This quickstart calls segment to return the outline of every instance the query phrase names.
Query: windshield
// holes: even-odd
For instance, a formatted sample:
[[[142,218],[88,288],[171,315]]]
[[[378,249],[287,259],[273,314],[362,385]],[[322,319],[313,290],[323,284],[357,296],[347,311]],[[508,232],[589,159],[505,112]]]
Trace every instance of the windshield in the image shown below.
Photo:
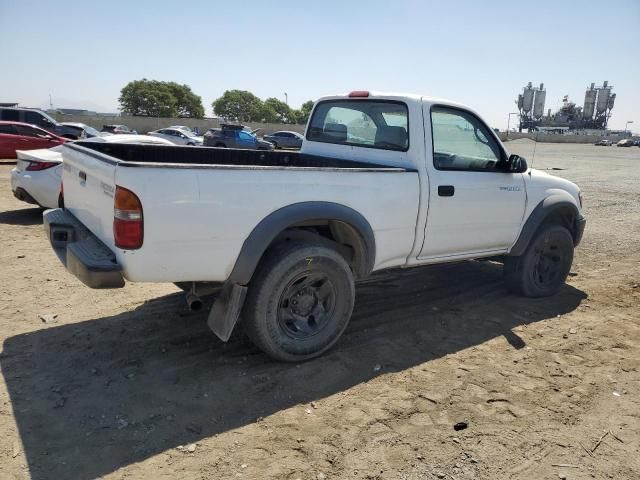
[[[86,126],[85,128],[85,132],[87,136],[99,136],[100,134],[100,132],[94,128],[89,126]]]

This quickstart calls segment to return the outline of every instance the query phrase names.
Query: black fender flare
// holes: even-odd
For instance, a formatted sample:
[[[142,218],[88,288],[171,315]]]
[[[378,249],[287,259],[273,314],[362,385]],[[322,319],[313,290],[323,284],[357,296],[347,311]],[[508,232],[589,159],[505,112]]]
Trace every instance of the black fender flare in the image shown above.
[[[571,211],[575,222],[583,219],[576,205],[560,195],[551,195],[538,203],[529,216],[524,225],[516,242],[509,252],[509,256],[519,256],[523,255],[536,232],[541,225],[552,215],[556,212],[567,209]],[[571,225],[571,232],[577,245],[580,239],[576,238],[577,234],[575,225]]]
[[[305,222],[311,222],[315,220],[341,221],[352,226],[361,237],[365,246],[365,269],[368,273],[373,269],[376,251],[373,229],[367,220],[357,211],[344,205],[331,202],[311,201],[292,204],[281,208],[271,213],[262,220],[258,224],[244,241],[234,267],[227,281],[241,285],[245,285],[249,283],[258,264],[264,253],[278,235],[291,226]]]

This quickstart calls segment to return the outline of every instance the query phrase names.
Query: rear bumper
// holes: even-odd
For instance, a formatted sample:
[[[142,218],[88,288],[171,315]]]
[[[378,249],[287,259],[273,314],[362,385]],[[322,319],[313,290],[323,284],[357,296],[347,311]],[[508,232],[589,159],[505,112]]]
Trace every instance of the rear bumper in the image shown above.
[[[586,218],[585,218],[581,215],[579,215],[575,222],[576,223],[575,228],[575,237],[574,246],[578,246],[582,239],[583,235],[586,225]]]
[[[30,172],[21,170],[14,168],[11,172],[11,186],[14,196],[20,200],[25,202],[39,205],[45,208],[57,208],[60,189],[60,178],[54,173],[61,170],[60,166],[46,170]]]
[[[120,288],[124,286],[124,280],[121,267],[118,263],[114,253],[69,212],[62,209],[53,209],[45,212],[43,216],[44,227],[52,247],[67,269],[87,286],[98,289],[109,288]]]
[[[14,197],[18,199],[27,203],[34,204],[38,205],[38,203],[26,190],[21,187],[17,187],[13,192]]]

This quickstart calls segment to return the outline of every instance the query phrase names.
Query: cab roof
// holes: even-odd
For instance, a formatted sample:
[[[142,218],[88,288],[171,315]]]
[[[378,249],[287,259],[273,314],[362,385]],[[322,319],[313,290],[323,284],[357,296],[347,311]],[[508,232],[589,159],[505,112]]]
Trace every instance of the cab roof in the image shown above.
[[[372,90],[364,91],[354,91],[346,93],[327,96],[321,98],[317,101],[333,100],[356,99],[366,100],[379,99],[414,102],[419,102],[449,106],[473,110],[464,104],[441,98],[422,95],[409,93],[393,92],[387,92]],[[366,93],[367,95],[362,95]]]

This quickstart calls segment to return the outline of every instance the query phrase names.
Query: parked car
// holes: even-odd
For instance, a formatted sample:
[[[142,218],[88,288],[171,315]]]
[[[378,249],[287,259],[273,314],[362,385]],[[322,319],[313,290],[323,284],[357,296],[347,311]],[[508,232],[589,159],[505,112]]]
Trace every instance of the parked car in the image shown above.
[[[278,131],[271,134],[263,136],[263,140],[267,141],[273,144],[275,149],[282,148],[301,148],[303,139],[303,137],[300,133],[291,131]]]
[[[264,150],[273,150],[274,146],[269,142],[257,138],[254,132],[248,131],[241,125],[223,125],[219,128],[209,129],[204,135],[204,146],[227,148],[251,149]]]
[[[603,139],[601,140],[600,140],[593,145],[598,146],[611,146],[612,144],[611,140]]]
[[[196,136],[197,136],[197,134],[195,130],[188,126],[181,125],[178,125],[174,126],[170,126],[166,128],[169,128],[183,130],[191,133]]]
[[[0,121],[0,158],[5,159],[11,159],[16,158],[16,150],[29,150],[54,147],[68,141],[69,139],[57,136],[50,132],[33,125],[17,122]]]
[[[137,131],[129,129],[130,128],[125,125],[119,125],[113,124],[115,125],[103,125],[101,132],[105,132],[113,134],[137,134]]]
[[[624,139],[617,142],[616,146],[619,147],[630,147],[634,146],[634,141],[631,139]]]
[[[51,243],[71,273],[92,288],[120,288],[128,280],[138,282],[175,282],[188,289],[187,301],[193,307],[201,306],[199,292],[218,290],[207,324],[224,341],[228,340],[241,313],[244,330],[257,346],[276,359],[296,362],[318,356],[335,344],[347,326],[354,306],[354,280],[366,278],[373,271],[487,257],[502,257],[507,287],[528,297],[553,296],[563,286],[585,227],[580,189],[570,181],[528,168],[524,158],[510,154],[479,114],[457,103],[415,95],[358,92],[319,99],[312,111],[301,152],[264,152],[244,150],[196,149],[106,145],[81,141],[63,146],[65,209],[46,212],[43,221]],[[348,135],[356,129],[358,142]]]
[[[0,107],[0,121],[4,121],[19,122],[34,125],[51,133],[58,136],[70,139],[78,139],[76,130],[58,122],[42,110],[36,109],[12,107]]]
[[[166,128],[149,132],[148,135],[165,139],[173,143],[178,145],[201,146],[203,145],[203,136],[196,136],[192,131],[175,128]]]
[[[56,208],[62,205],[61,188],[62,165],[63,159],[60,146],[54,148],[24,151],[20,149],[17,153],[17,165],[11,172],[11,187],[15,197],[25,202],[38,205],[44,208]],[[98,136],[85,140],[89,142],[112,144],[137,144],[174,145],[165,139],[142,135],[109,135],[107,136]]]
[[[69,128],[74,130],[76,134],[78,139],[83,139],[95,137],[99,136],[110,135],[109,133],[105,132],[100,132],[96,129],[90,126],[83,123],[73,122],[62,122],[61,124]]]

